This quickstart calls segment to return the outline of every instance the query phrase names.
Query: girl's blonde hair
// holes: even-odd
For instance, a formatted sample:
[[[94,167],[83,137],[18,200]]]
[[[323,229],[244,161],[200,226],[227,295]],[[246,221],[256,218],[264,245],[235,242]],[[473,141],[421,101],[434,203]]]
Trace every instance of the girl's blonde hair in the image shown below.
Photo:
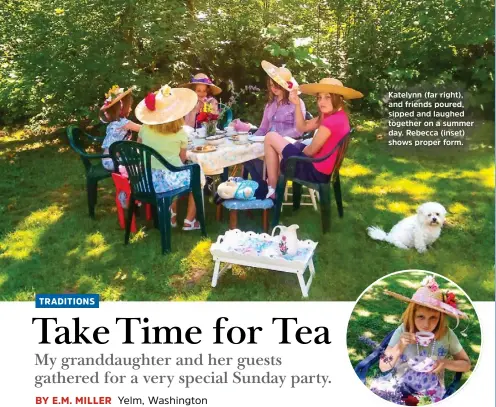
[[[415,333],[417,330],[415,326],[415,317],[417,310],[422,309],[426,309],[432,311],[436,311],[431,308],[422,306],[412,302],[408,306],[402,316],[402,320],[405,328],[405,332]],[[441,314],[437,325],[433,331],[436,340],[440,340],[448,331],[448,325],[446,317],[444,313],[437,311]]]
[[[148,125],[150,128],[157,132],[166,135],[164,134],[176,133],[180,131],[184,124],[185,123],[183,118],[180,118],[174,121],[162,124],[154,125]]]

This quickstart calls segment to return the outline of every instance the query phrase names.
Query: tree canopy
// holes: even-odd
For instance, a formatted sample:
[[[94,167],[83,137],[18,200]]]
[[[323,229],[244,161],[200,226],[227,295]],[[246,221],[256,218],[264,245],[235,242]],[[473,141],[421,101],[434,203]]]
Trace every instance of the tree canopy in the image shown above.
[[[137,85],[139,98],[164,83],[179,84],[198,72],[205,72],[225,88],[230,79],[238,90],[249,84],[264,88],[265,76],[259,61],[266,59],[277,64],[285,63],[300,83],[319,80],[326,76],[338,77],[347,85],[360,90],[367,96],[357,104],[363,112],[381,114],[384,92],[394,87],[451,85],[469,91],[468,107],[474,112],[490,117],[494,116],[494,3],[489,0],[375,0],[298,1],[254,0],[197,1],[191,0],[109,0],[105,2],[90,0],[3,0],[0,12],[0,122],[7,123],[30,121],[57,124],[95,118],[105,92],[115,83],[123,87]],[[237,109],[242,113],[255,103],[245,104],[247,99]],[[221,96],[225,101],[230,95],[225,91]]]

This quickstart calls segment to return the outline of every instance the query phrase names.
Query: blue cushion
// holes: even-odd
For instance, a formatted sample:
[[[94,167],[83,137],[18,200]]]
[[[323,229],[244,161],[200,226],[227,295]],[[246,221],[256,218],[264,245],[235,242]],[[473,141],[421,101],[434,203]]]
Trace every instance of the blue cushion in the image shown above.
[[[221,203],[224,207],[230,210],[239,210],[260,209],[268,209],[273,207],[274,203],[272,199],[256,200],[244,200],[230,199],[232,200],[227,200]]]

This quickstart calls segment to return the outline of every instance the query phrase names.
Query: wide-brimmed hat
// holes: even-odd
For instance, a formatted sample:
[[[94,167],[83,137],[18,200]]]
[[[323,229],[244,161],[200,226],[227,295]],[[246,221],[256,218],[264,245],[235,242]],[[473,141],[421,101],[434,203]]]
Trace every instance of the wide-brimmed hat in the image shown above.
[[[198,101],[196,93],[190,89],[184,88],[171,88],[167,85],[160,88],[157,92],[149,93],[138,105],[135,110],[135,114],[138,120],[145,124],[154,125],[171,122],[183,117],[191,111],[196,105]]]
[[[362,93],[351,88],[345,87],[341,81],[337,79],[333,78],[323,78],[319,83],[303,84],[300,87],[302,93],[311,95],[315,95],[319,93],[328,93],[342,95],[346,99],[353,99],[360,98],[364,96]]]
[[[383,290],[386,294],[406,302],[416,303],[418,305],[436,310],[457,319],[466,319],[469,317],[457,308],[456,299],[454,293],[450,292],[443,292],[439,287],[434,276],[430,275],[430,276],[425,277],[421,283],[421,287],[417,289],[411,298],[402,295],[388,290]]]
[[[109,108],[119,101],[123,98],[130,93],[131,93],[134,88],[134,86],[129,88],[130,89],[125,90],[117,85],[113,85],[105,95],[105,100],[103,105],[100,110],[105,110]]]
[[[288,91],[298,88],[299,86],[289,70],[285,66],[279,67],[274,65],[267,61],[263,60],[261,63],[262,67],[271,79],[283,88]]]
[[[213,84],[211,80],[207,75],[202,73],[199,73],[191,77],[191,79],[189,83],[185,83],[178,86],[180,88],[193,88],[194,85],[202,84],[210,87],[212,91],[212,94],[215,95],[219,94],[223,91],[222,90],[221,88]]]

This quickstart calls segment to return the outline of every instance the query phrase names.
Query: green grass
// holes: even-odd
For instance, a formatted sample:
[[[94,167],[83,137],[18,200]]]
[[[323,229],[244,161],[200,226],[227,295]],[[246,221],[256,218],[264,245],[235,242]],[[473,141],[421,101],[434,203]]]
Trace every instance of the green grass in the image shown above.
[[[359,340],[360,335],[367,337],[380,344],[388,333],[397,328],[401,323],[401,315],[406,308],[407,304],[387,295],[382,292],[386,289],[403,295],[410,298],[413,294],[426,274],[422,272],[410,272],[408,273],[399,273],[388,277],[370,287],[357,303],[353,311],[348,325],[347,344],[350,361],[354,367],[374,350]],[[477,316],[472,306],[464,294],[454,285],[448,281],[437,278],[437,282],[442,290],[448,290],[456,294],[458,308],[469,316],[469,320],[460,320],[459,326],[455,329],[456,323],[454,319],[448,318],[449,325],[454,331],[468,355],[472,364],[472,371],[475,367],[480,353],[481,337],[481,331]],[[376,365],[369,370],[367,377],[367,384],[375,376],[381,373],[377,365]],[[454,373],[446,370],[445,384],[449,385],[453,379]],[[462,384],[467,380],[471,373],[470,371],[462,374]],[[463,331],[467,336],[462,335]]]
[[[300,300],[301,293],[296,276],[291,274],[237,267],[223,275],[215,289],[210,288],[213,264],[209,251],[210,244],[229,227],[227,220],[216,223],[214,204],[207,204],[207,239],[201,239],[199,232],[173,231],[172,254],[161,256],[159,232],[140,220],[141,230],[127,247],[123,245],[124,232],[118,227],[112,180],[105,180],[99,189],[96,221],[88,217],[83,166],[76,154],[69,148],[64,135],[49,134],[35,137],[20,131],[0,132],[0,298],[6,300],[32,300],[35,293],[58,292],[100,293],[104,300]],[[300,224],[299,237],[319,241],[315,262],[317,274],[310,291],[311,300],[354,300],[372,282],[390,272],[411,268],[431,270],[455,280],[474,300],[494,300],[493,256],[494,252],[494,152],[492,142],[495,124],[487,123],[480,127],[470,151],[418,155],[390,150],[376,135],[384,132],[376,121],[360,121],[341,171],[345,216],[339,219],[333,203],[332,231],[324,237],[321,233],[320,214],[309,207],[302,207],[296,214],[287,206],[281,218],[283,224]],[[426,254],[400,250],[382,242],[373,241],[366,234],[366,226],[378,224],[388,229],[406,215],[413,213],[417,205],[430,200],[441,202],[451,212],[441,237]],[[261,213],[254,212],[254,218],[240,217],[240,229],[260,231]],[[179,222],[184,217],[184,201],[179,204]]]

